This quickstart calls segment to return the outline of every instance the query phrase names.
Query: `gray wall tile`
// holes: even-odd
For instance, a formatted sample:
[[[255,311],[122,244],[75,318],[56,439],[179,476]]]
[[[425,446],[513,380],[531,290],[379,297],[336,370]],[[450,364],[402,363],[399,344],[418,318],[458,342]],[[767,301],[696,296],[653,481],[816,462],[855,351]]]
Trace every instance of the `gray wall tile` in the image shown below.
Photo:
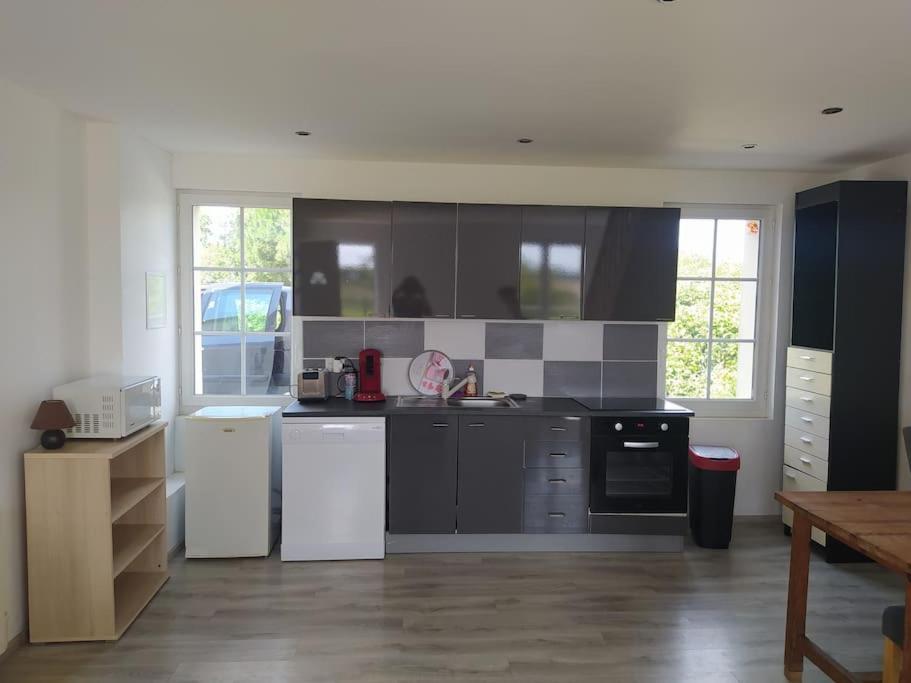
[[[602,396],[609,397],[654,397],[657,393],[657,362],[620,362],[604,361],[603,365],[602,384]]]
[[[366,347],[379,349],[385,357],[394,358],[412,358],[424,350],[424,321],[366,321]]]
[[[656,360],[658,356],[658,326],[645,324],[640,325],[606,324],[604,328],[603,339],[603,360]]]
[[[463,360],[457,359],[451,359],[454,371],[456,377],[460,378],[464,378],[469,365],[473,365],[479,384],[479,395],[483,395],[486,390],[484,383],[484,360],[467,359]]]
[[[310,358],[344,356],[355,358],[364,346],[364,321],[319,321],[307,320],[302,322],[303,356]]]
[[[544,361],[544,396],[567,396],[574,397],[599,396],[601,384],[601,363],[596,361]]]
[[[485,323],[485,357],[492,359],[543,359],[543,323]]]

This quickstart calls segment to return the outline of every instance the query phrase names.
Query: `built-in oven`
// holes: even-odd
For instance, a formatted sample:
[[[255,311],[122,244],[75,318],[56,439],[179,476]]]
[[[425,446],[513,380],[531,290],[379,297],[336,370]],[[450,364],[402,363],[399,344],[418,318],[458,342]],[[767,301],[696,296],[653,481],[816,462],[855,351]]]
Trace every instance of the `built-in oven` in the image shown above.
[[[591,513],[685,513],[687,509],[687,477],[688,419],[684,417],[652,417],[624,418],[592,418],[591,426],[590,509]]]

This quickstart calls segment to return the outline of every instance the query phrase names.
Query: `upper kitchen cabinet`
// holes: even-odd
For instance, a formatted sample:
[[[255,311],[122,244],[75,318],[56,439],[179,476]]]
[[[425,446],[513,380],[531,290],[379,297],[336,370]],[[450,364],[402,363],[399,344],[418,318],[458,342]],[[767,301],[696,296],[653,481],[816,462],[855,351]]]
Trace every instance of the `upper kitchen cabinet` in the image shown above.
[[[519,262],[522,220],[522,207],[510,205],[494,205],[460,204],[458,210],[458,251],[456,317],[463,318],[515,319],[521,317],[518,288],[519,282]]]
[[[599,208],[586,209],[585,266],[583,282],[583,318],[589,320],[624,321],[671,321],[675,315],[676,284],[680,210],[672,208]]]
[[[294,314],[308,316],[385,317],[389,315],[390,289],[392,203],[385,202],[294,198],[293,203],[293,250]]]
[[[586,210],[581,207],[552,206],[525,206],[523,210],[521,241],[521,257],[519,298],[522,317],[528,319],[579,319],[581,314],[582,273]]]
[[[453,318],[455,310],[455,265],[457,210],[457,204],[394,202],[392,210],[392,281],[391,304],[393,317],[410,318]]]

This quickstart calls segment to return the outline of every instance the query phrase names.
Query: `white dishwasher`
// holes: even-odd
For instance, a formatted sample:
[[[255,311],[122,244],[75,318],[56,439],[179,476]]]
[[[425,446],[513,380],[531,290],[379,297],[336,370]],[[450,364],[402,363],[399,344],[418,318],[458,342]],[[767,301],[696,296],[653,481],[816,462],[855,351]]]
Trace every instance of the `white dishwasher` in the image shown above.
[[[282,524],[281,557],[282,561],[309,560],[381,559],[385,554],[385,418],[285,418],[282,424],[283,463],[282,472]]]

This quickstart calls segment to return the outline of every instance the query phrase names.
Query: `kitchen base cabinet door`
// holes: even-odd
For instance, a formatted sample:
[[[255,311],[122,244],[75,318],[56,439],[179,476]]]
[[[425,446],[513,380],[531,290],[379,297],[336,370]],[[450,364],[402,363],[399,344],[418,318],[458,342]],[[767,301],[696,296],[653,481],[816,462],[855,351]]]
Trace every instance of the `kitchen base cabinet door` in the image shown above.
[[[393,416],[389,421],[388,458],[389,462],[388,507],[388,525],[390,533],[398,534],[419,533],[454,533],[456,522],[456,499],[458,436],[458,418],[451,416],[416,416]]]
[[[524,498],[523,435],[514,418],[461,417],[460,421],[458,454],[458,533],[521,533]]]

